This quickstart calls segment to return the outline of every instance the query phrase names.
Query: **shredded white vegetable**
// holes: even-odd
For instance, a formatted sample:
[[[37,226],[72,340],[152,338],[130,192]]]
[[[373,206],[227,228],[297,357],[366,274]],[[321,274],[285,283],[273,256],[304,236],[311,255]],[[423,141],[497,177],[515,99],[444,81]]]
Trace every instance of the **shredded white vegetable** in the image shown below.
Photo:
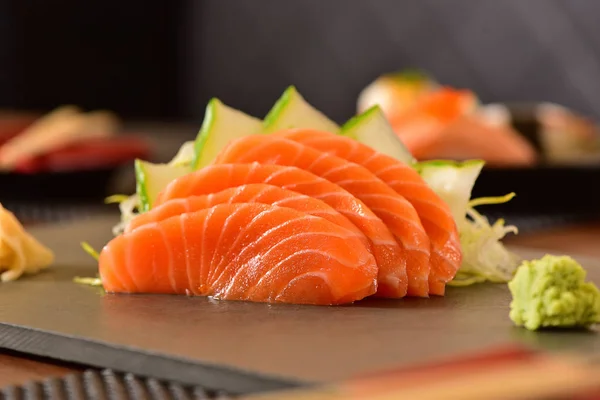
[[[449,282],[449,286],[465,286],[486,281],[501,283],[508,282],[513,276],[521,260],[519,256],[509,251],[501,241],[509,233],[518,234],[518,227],[511,225],[505,225],[505,221],[500,219],[491,225],[486,217],[477,212],[474,207],[485,204],[498,204],[510,201],[515,194],[511,194],[501,197],[489,197],[474,199],[469,202],[464,220],[460,222],[458,226],[463,254],[463,262],[459,271],[453,281]]]
[[[139,198],[137,194],[135,194],[128,196],[122,195],[118,195],[112,196],[106,199],[106,203],[112,203],[116,202],[119,203],[119,208],[121,216],[120,218],[120,222],[113,227],[112,231],[114,236],[118,236],[120,234],[124,231],[125,227],[138,213],[139,208],[140,204],[139,202]]]

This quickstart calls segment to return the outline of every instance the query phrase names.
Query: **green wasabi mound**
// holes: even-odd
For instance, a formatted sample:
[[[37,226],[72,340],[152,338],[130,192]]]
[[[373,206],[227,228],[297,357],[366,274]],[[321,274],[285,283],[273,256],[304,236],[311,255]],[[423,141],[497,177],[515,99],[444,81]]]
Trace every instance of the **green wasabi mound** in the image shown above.
[[[530,330],[537,330],[543,328],[574,328],[583,327],[587,328],[596,323],[600,323],[600,293],[594,283],[585,283],[586,271],[572,257],[547,255],[538,260],[525,261],[519,266],[513,278],[508,284],[513,299],[511,303],[510,318],[518,326],[522,326]]]

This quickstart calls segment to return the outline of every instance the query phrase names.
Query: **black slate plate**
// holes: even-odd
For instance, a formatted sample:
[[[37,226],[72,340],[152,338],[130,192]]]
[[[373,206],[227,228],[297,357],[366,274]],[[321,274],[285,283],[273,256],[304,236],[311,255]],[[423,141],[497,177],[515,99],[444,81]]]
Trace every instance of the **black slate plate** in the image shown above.
[[[97,271],[96,263],[79,248],[79,240],[86,240],[98,248],[110,238],[110,227],[115,221],[111,219],[91,219],[83,223],[42,227],[30,231],[57,252],[57,263],[50,271],[0,286],[0,347],[44,357],[133,373],[138,375],[238,394],[253,393],[336,381],[379,370],[436,360],[496,345],[522,342],[549,350],[569,350],[593,353],[600,351],[600,338],[597,332],[569,332],[532,335],[514,327],[508,318],[510,295],[505,285],[480,285],[470,288],[450,288],[445,298],[389,300],[372,299],[343,307],[318,307],[218,301],[180,296],[102,294],[97,288],[78,285],[72,282],[73,276],[93,276]],[[599,260],[578,258],[589,270],[589,279],[598,284],[600,280]],[[527,252],[521,248],[520,253],[528,257],[539,257],[543,252]]]

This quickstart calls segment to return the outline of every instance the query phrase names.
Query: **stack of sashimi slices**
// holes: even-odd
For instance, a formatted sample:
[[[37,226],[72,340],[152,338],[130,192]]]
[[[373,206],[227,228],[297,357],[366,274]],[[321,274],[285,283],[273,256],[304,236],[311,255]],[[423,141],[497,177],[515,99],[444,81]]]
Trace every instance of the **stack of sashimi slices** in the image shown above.
[[[100,279],[106,291],[117,293],[154,293],[211,296],[219,299],[323,305],[352,303],[369,296],[396,298],[444,295],[446,284],[469,284],[484,281],[507,282],[520,260],[499,242],[513,227],[505,227],[501,221],[491,226],[471,208],[470,193],[483,164],[477,160],[460,163],[445,161],[416,163],[392,130],[377,106],[355,117],[340,128],[312,106],[293,87],[289,87],[263,121],[233,109],[214,99],[209,102],[197,141],[185,143],[170,164],[154,164],[136,161],[137,194],[120,198],[122,218],[113,238],[99,254]],[[503,200],[492,199],[477,199],[478,204]]]

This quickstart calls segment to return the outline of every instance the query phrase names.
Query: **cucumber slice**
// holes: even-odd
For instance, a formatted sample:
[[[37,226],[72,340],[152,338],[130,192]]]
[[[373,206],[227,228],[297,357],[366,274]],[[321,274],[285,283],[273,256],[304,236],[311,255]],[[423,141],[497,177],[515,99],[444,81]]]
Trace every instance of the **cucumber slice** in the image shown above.
[[[262,128],[262,121],[224,104],[219,100],[213,97],[209,102],[206,108],[204,119],[201,128],[195,141],[195,154],[192,164],[194,169],[202,168],[212,162],[218,153],[224,147],[233,139],[260,132]]]
[[[343,125],[341,129],[341,134],[354,139],[382,153],[397,159],[407,164],[411,164],[415,161],[412,155],[394,132],[387,119],[379,106],[375,105],[364,112],[352,118]]]
[[[263,127],[264,133],[271,133],[282,130],[294,128],[299,128],[316,129],[335,133],[339,133],[339,127],[322,113],[309,104],[300,94],[294,86],[290,86],[285,91],[269,112],[265,118]]]
[[[137,159],[136,158],[135,164],[136,190],[140,204],[140,212],[145,212],[151,209],[158,195],[170,182],[179,177],[191,172],[191,169],[189,165],[156,164]]]
[[[415,163],[414,167],[429,186],[447,203],[450,208],[455,221],[459,222],[465,218],[468,205],[475,182],[479,175],[485,163],[481,160],[456,161],[446,160],[433,160]]]
[[[194,159],[195,151],[195,141],[187,141],[182,145],[173,159],[169,163],[169,165],[182,166],[191,166]]]

